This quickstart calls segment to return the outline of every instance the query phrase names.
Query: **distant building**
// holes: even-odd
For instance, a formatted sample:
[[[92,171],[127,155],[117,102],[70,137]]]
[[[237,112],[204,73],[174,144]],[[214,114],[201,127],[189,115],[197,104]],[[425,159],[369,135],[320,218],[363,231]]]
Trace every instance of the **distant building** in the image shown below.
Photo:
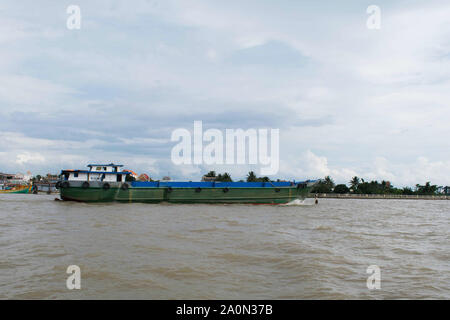
[[[129,172],[132,177],[133,177],[137,180],[139,176],[138,175],[138,174],[131,170],[124,169],[121,171],[125,172]]]
[[[164,176],[162,179],[162,181],[171,181],[171,178],[168,176]]]
[[[447,186],[443,188],[443,193],[446,195],[450,195],[450,186]]]
[[[51,174],[49,173],[42,179],[46,181],[44,182],[55,183],[59,180],[59,176],[57,175]]]
[[[31,177],[27,175],[27,176],[24,175],[20,173],[16,174],[0,173],[0,183],[17,184],[23,184],[28,183]]]
[[[14,178],[15,174],[0,173],[0,181],[5,182]]]
[[[208,182],[212,182],[216,180],[218,178],[214,176],[215,177],[210,177],[205,175],[203,176],[201,181]]]

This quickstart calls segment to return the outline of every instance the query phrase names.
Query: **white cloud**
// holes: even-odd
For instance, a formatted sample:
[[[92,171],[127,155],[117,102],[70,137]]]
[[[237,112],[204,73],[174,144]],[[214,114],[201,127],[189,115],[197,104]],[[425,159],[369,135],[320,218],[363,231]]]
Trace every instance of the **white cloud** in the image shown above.
[[[418,183],[423,184],[428,181],[440,185],[447,185],[450,178],[450,161],[439,161],[433,162],[422,156],[411,162],[399,164],[395,164],[383,157],[377,157],[367,166],[357,166],[350,168],[337,167],[333,165],[329,165],[327,157],[319,156],[308,150],[302,154],[297,162],[286,165],[286,167],[293,167],[298,169],[286,175],[290,177],[306,176],[308,178],[323,178],[329,174],[337,183],[348,183],[352,177],[357,176],[367,181],[376,180],[380,181],[384,180],[389,181],[398,187],[409,186],[413,186]]]
[[[16,156],[16,163],[20,165],[32,163],[35,164],[37,164],[45,162],[45,159],[41,154],[37,153],[23,152],[25,153],[21,153]]]
[[[4,105],[9,105],[8,111],[32,111],[39,110],[40,107],[43,107],[43,111],[48,111],[52,109],[61,107],[56,103],[64,103],[64,101],[68,99],[68,95],[75,93],[75,90],[63,86],[49,81],[35,78],[28,76],[8,74],[6,75],[0,75],[0,102]]]

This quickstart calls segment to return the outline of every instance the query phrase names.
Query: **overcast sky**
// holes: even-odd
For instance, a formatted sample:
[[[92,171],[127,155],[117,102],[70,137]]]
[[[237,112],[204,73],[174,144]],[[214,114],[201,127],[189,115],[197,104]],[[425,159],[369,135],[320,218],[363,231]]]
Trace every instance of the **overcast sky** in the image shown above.
[[[175,143],[170,141],[171,132],[178,127],[193,130],[193,120],[201,120],[205,129],[280,128],[280,170],[276,178],[321,178],[329,174],[338,182],[348,182],[354,174],[367,179],[390,180],[396,187],[429,181],[439,185],[450,185],[450,1],[443,1],[186,1],[97,1],[8,1],[0,1],[0,172],[30,172],[37,174],[56,172],[64,168],[82,168],[93,162],[121,163],[139,173],[145,172],[155,179],[168,174],[177,179],[197,179],[208,170],[229,171],[234,179],[244,177],[250,166],[174,166],[169,155]],[[81,30],[68,30],[66,8],[73,3],[81,8]],[[368,5],[378,5],[381,9],[381,30],[371,30],[366,27]]]

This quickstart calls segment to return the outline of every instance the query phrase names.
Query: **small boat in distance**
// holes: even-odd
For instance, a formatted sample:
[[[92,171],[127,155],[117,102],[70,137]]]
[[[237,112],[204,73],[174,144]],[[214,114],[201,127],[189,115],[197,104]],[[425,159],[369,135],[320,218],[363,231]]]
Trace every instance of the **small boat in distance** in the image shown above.
[[[16,185],[0,184],[0,194],[7,194],[26,193],[30,193],[31,187],[32,186],[26,185]]]
[[[136,202],[157,203],[161,202],[178,203],[241,203],[264,204],[284,204],[297,199],[304,199],[317,180],[272,182],[230,182],[204,181],[200,182],[152,181],[147,182],[131,181],[126,177],[133,172],[122,170],[123,165],[117,165],[112,164],[88,164],[89,170],[61,170],[61,180],[57,182],[56,188],[60,190],[61,200],[70,200],[86,202],[109,202],[113,201],[126,202]]]

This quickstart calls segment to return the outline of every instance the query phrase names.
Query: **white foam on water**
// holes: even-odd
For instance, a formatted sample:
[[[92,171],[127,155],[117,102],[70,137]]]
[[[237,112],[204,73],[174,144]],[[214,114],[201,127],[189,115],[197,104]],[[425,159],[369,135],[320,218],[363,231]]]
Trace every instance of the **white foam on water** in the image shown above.
[[[286,204],[283,205],[286,206],[310,206],[314,205],[314,199],[302,199],[304,200],[298,199],[296,199]]]

